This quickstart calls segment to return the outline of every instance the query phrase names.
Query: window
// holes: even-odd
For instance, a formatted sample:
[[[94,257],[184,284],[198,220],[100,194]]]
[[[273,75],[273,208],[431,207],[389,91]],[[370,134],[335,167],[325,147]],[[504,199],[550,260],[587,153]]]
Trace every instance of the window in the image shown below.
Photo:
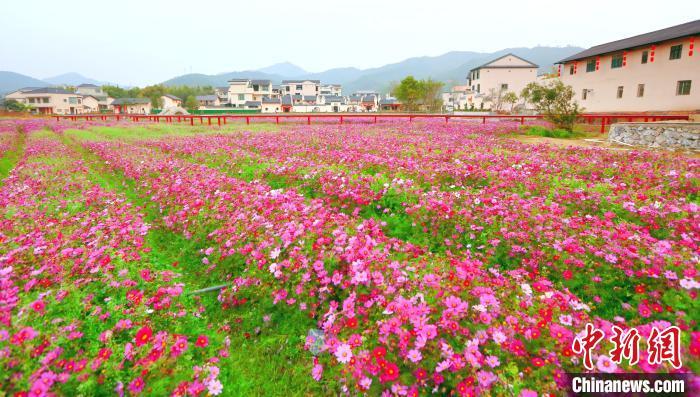
[[[506,90],[508,89],[508,85],[507,83],[505,84],[501,84],[501,90]]]
[[[670,60],[680,59],[681,58],[682,48],[682,43],[678,45],[672,46],[670,50]]]
[[[573,63],[570,67],[570,71],[569,69],[570,75],[572,75],[574,74],[574,66]]]
[[[302,85],[296,85],[296,90],[302,90]]]
[[[612,56],[611,68],[618,68],[622,67],[623,61],[623,57],[621,54],[617,54]]]
[[[583,89],[582,92],[582,100],[586,100],[587,98],[588,91],[587,89]]]
[[[637,84],[637,97],[641,98],[642,97],[644,96],[644,84]]]
[[[290,91],[290,86],[285,86],[285,91],[288,92]]]
[[[245,100],[245,94],[238,94],[238,100],[240,101]]]
[[[637,97],[643,97],[644,95],[644,88],[645,88],[644,84],[638,84],[637,95]]]
[[[643,51],[642,53],[641,62],[642,64],[646,64],[648,61],[648,51]]]
[[[677,82],[677,86],[676,95],[688,95],[690,94],[691,84],[691,80],[683,80]]]
[[[588,60],[586,66],[586,72],[594,72],[596,69],[596,60],[594,59],[590,59],[592,60]]]
[[[481,92],[480,91],[480,84],[477,84],[477,93]]]
[[[622,86],[618,86],[617,91],[617,98],[619,99],[623,97],[623,93],[624,87]]]

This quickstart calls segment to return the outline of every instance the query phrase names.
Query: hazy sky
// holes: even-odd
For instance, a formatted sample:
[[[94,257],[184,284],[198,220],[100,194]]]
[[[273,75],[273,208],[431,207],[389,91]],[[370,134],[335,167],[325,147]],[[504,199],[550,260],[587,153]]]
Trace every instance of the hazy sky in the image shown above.
[[[586,47],[694,20],[700,18],[700,1],[671,1],[563,0],[533,2],[522,0],[479,1],[405,0],[398,1],[362,0],[312,0],[180,1],[123,0],[109,1],[0,0],[0,69],[44,78],[67,72],[77,72],[92,78],[133,85],[153,84],[190,71],[209,74],[258,68],[286,60],[314,72],[336,67],[353,66],[363,68],[379,66],[415,56],[436,55],[455,50],[494,51],[509,47],[555,46],[574,45]]]

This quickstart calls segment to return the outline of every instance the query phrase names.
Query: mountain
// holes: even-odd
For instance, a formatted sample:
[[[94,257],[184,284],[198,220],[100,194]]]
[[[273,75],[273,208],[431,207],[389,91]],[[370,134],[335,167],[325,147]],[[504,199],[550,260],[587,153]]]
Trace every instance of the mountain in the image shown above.
[[[76,86],[82,84],[92,84],[100,86],[105,85],[117,85],[109,82],[101,81],[86,77],[78,73],[73,72],[69,72],[56,76],[44,79],[45,82],[54,85],[63,85]]]
[[[305,75],[309,73],[298,66],[288,62],[282,62],[284,63],[279,63],[263,68],[257,70],[257,71],[273,75],[278,75],[288,77],[293,77]]]
[[[511,52],[540,66],[540,73],[550,72],[553,63],[583,50],[579,47],[547,47],[539,46],[532,48],[511,48],[489,53],[466,51],[455,51],[432,57],[428,56],[409,58],[402,61],[375,68],[361,69],[350,67],[332,69],[317,73],[308,73],[299,67],[289,63],[276,64],[259,70],[224,73],[216,75],[190,74],[173,78],[162,84],[169,85],[198,85],[225,86],[228,79],[235,78],[251,78],[270,79],[276,84],[285,79],[316,79],[326,83],[342,84],[344,93],[350,93],[359,90],[368,90],[387,91],[392,83],[397,82],[409,74],[417,78],[430,78],[444,82],[447,88],[459,84],[464,84],[469,70],[491,60]]]
[[[13,72],[7,71],[0,71],[0,94],[8,93],[24,87],[45,87],[49,85],[45,82],[28,76]]]
[[[179,86],[183,85],[194,86],[210,86],[214,87],[221,86],[227,86],[228,80],[238,78],[268,79],[273,81],[276,84],[288,77],[275,74],[270,74],[258,71],[241,71],[212,75],[208,75],[195,73],[179,76],[168,80],[162,83],[163,85],[170,86]]]

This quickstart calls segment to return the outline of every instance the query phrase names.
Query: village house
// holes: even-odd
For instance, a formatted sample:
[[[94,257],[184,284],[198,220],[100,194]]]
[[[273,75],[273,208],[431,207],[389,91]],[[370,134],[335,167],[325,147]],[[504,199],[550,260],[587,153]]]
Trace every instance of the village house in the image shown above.
[[[86,113],[82,96],[60,88],[24,88],[13,92],[5,96],[5,100],[15,100],[26,105],[30,106],[32,113],[49,114],[79,114]]]
[[[272,98],[266,97],[262,99],[262,106],[261,113],[278,113],[282,111],[282,102],[280,98]]]
[[[222,105],[226,105],[229,103],[229,99],[228,95],[229,87],[227,86],[225,87],[216,87],[214,90],[214,95],[216,95],[219,99],[220,104]]]
[[[203,107],[217,107],[221,105],[221,103],[218,96],[214,95],[202,95],[200,96],[196,96],[196,100],[199,104],[200,108]]]
[[[180,99],[180,98],[170,94],[166,94],[166,95],[161,96],[162,105],[162,109],[166,109],[178,107],[182,107],[182,99]]]
[[[501,96],[509,91],[519,95],[524,87],[537,80],[537,73],[539,66],[529,61],[510,53],[509,53],[470,70],[467,80],[472,92],[476,94],[472,98],[472,104],[479,105],[474,107],[476,109],[486,109],[491,108],[495,101],[494,98]],[[469,96],[467,93],[467,101],[469,101]]]
[[[320,85],[319,92],[320,95],[329,96],[341,96],[342,94],[342,86],[339,84],[322,84],[324,85]]]
[[[395,98],[388,97],[379,100],[379,110],[382,111],[399,111],[401,107],[401,103]]]
[[[264,97],[272,97],[273,91],[271,81],[262,79],[234,79],[229,80],[228,97],[228,102],[232,107],[241,108],[250,108],[248,104],[252,102],[256,102],[259,108],[260,103]]]
[[[319,95],[320,91],[320,80],[283,80],[280,87],[282,95],[291,95],[314,96]]]
[[[152,109],[151,99],[145,98],[116,98],[112,103],[113,108],[115,114],[150,114]]]
[[[100,113],[100,101],[95,97],[91,95],[84,95],[82,97],[83,111],[86,113]]]
[[[348,106],[346,98],[342,96],[338,95],[321,95],[321,103],[324,105],[321,111],[330,112],[347,112]]]
[[[564,84],[573,87],[579,104],[588,112],[647,112],[670,111],[691,111],[700,110],[700,54],[695,53],[694,48],[695,41],[700,42],[700,20],[683,24],[592,47],[560,61],[558,69],[559,77]]]
[[[468,110],[470,105],[468,98],[470,93],[472,93],[470,85],[459,85],[451,88],[449,92],[442,93],[443,106],[446,111],[464,110]]]
[[[85,97],[90,96],[97,100],[98,104],[97,109],[90,111],[93,112],[105,112],[111,109],[111,104],[114,99],[110,97],[105,93],[101,87],[93,84],[81,84],[76,87],[76,93]],[[93,102],[88,100],[91,104]]]

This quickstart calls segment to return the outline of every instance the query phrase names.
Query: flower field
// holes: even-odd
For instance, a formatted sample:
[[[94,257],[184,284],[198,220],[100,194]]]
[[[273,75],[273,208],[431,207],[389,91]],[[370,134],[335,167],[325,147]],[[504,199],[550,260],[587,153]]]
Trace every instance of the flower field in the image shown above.
[[[699,159],[671,153],[528,145],[509,139],[517,123],[395,123],[298,126],[250,125],[211,127],[1,119],[0,128],[0,356],[0,396],[89,395],[393,395],[526,396],[563,394],[566,372],[585,372],[583,357],[571,348],[590,323],[610,336],[618,329],[637,329],[641,338],[639,363],[610,361],[611,341],[605,338],[591,351],[592,372],[698,372],[700,368],[700,306],[698,302],[700,250]],[[654,361],[653,350],[646,348],[656,329],[679,327],[681,365]]]

